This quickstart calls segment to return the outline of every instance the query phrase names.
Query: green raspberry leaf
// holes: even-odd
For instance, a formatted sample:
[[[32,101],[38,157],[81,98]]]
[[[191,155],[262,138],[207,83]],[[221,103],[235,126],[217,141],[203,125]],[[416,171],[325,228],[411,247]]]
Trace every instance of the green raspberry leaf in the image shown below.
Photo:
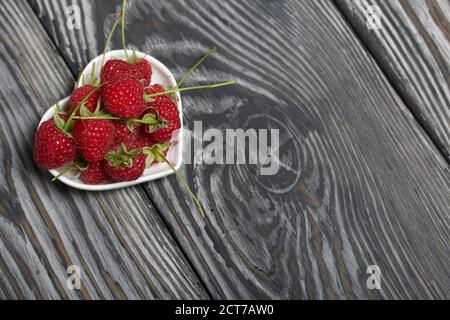
[[[58,129],[63,130],[64,130],[65,123],[63,119],[60,117],[58,112],[55,112],[53,117],[55,125]]]
[[[53,119],[56,127],[61,130],[64,131],[65,124],[64,120],[60,117],[60,113],[61,113],[59,104],[56,104],[55,110],[53,115]]]
[[[83,161],[84,162],[75,162],[74,164],[79,171],[83,171],[87,170],[88,166],[88,163]]]
[[[126,148],[125,144],[122,143],[119,147],[117,151],[110,151],[105,157],[106,160],[113,166],[117,166],[124,165],[130,168],[133,164],[133,159],[141,152],[140,148],[138,148],[128,151]]]
[[[153,148],[151,147],[144,147],[142,150],[142,151],[144,154],[148,154],[153,153]]]
[[[134,132],[135,128],[135,126],[133,122],[134,121],[127,121],[126,124],[127,128],[130,132]]]
[[[94,112],[95,116],[96,115],[100,113],[101,106],[101,103],[102,99],[98,99],[95,111]]]
[[[155,159],[155,156],[153,152],[147,154],[146,162],[146,166],[147,168],[151,166],[153,163]]]
[[[142,119],[140,120],[146,124],[156,124],[160,121],[159,120],[156,114],[156,113],[146,113],[148,114],[144,115]]]
[[[164,158],[159,154],[157,152],[155,155],[155,160],[159,163],[165,162]]]
[[[154,98],[147,95],[144,95],[144,98],[145,102],[150,103],[155,101],[155,100]]]
[[[145,128],[147,132],[151,133],[155,131],[157,127],[155,124],[151,124],[151,125],[146,126],[146,128]]]
[[[146,127],[146,131],[150,133],[151,133],[159,129],[162,129],[167,127],[168,123],[168,121],[162,118],[158,117],[156,123],[148,123],[148,126]]]
[[[85,103],[83,103],[80,109],[80,115],[83,117],[88,117],[92,116],[92,114],[88,108],[83,104]]]
[[[171,145],[171,143],[169,142],[163,142],[165,143],[157,144],[156,147],[158,148],[162,151],[165,151],[169,149]]]

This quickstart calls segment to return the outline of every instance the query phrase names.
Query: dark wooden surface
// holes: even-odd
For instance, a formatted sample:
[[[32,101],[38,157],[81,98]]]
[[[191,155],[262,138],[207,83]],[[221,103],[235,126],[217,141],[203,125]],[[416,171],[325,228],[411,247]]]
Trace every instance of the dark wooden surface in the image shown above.
[[[73,77],[27,2],[23,1],[1,1],[0,8],[1,45],[0,50],[0,103],[2,110],[0,117],[0,169],[1,173],[0,206],[0,298],[37,299],[81,298],[85,299],[112,298],[154,299],[161,298],[206,298],[206,293],[142,188],[133,188],[105,193],[81,192],[59,183],[52,183],[50,174],[38,169],[34,163],[32,153],[34,132],[42,115],[49,107],[69,93],[73,84]],[[66,268],[70,265],[81,266],[81,290],[69,290],[66,285]]]
[[[236,78],[240,85],[214,91],[183,94],[185,125],[191,129],[194,120],[203,120],[203,128],[280,128],[280,172],[275,176],[260,176],[253,165],[184,165],[181,171],[193,189],[202,197],[208,217],[203,221],[195,213],[195,207],[173,176],[149,184],[119,192],[109,192],[93,195],[50,183],[47,175],[36,170],[29,158],[21,157],[28,171],[11,164],[2,168],[18,175],[32,174],[26,181],[56,192],[50,201],[47,193],[40,193],[32,199],[51,209],[54,220],[81,216],[65,231],[66,222],[57,230],[60,237],[75,246],[97,236],[121,247],[108,262],[121,260],[117,276],[121,283],[133,282],[131,289],[122,284],[123,297],[141,297],[132,289],[138,287],[150,297],[175,296],[206,297],[205,293],[171,238],[172,233],[195,271],[213,298],[367,298],[450,298],[449,266],[449,167],[445,159],[396,91],[334,3],[329,1],[198,1],[176,0],[172,1],[129,1],[127,9],[127,37],[129,45],[161,59],[179,79],[189,66],[210,47],[217,45],[221,50],[192,75],[190,83]],[[56,84],[43,87],[45,95],[35,88],[35,102],[23,104],[22,113],[36,123],[41,112],[70,89],[71,77],[64,63],[76,74],[92,58],[100,52],[119,2],[72,1],[80,6],[83,18],[81,30],[69,30],[66,25],[66,2],[34,0],[30,3],[62,56],[60,60],[47,38],[33,45],[20,43],[25,53],[43,47],[54,54],[45,59],[60,61],[47,71]],[[13,186],[3,183],[8,198],[17,199],[2,208],[0,261],[30,259],[21,264],[0,263],[0,276],[7,274],[10,281],[0,287],[1,297],[16,297],[14,287],[28,287],[29,296],[61,281],[52,271],[61,259],[55,242],[39,255],[45,262],[40,264],[12,245],[5,251],[3,247],[12,223],[14,208],[29,205],[27,198],[11,197]],[[157,242],[145,242],[155,262],[161,264],[162,259],[173,259],[171,268],[142,273],[129,255],[139,249],[140,242],[120,241],[122,224],[116,221],[129,217],[119,210],[110,220],[105,200],[130,203],[130,199],[138,199],[136,207],[126,210],[129,216],[142,218],[138,235],[145,239],[153,237],[152,228],[158,228],[160,237],[172,244],[168,248]],[[28,75],[28,68],[15,67],[12,62],[5,67],[16,80],[17,96],[29,97],[28,87],[23,88],[19,77]],[[379,264],[382,274],[381,290],[368,290],[366,267]],[[36,223],[35,237],[21,245],[30,250],[52,229]],[[152,294],[152,286],[142,280],[143,275],[167,283],[165,294]],[[14,135],[29,142],[33,130],[20,121]],[[103,226],[83,233],[85,221],[94,220]],[[13,55],[10,42],[2,41],[1,56]],[[112,255],[108,246],[95,246],[97,255]],[[9,129],[18,120],[4,115],[0,119]],[[92,280],[101,281],[105,290],[109,287],[104,275],[92,274]],[[2,92],[10,92],[10,80],[2,74]],[[37,20],[26,7],[24,11],[30,28]],[[15,25],[16,39],[28,28],[24,23]],[[40,216],[34,208],[24,207],[24,216]],[[19,158],[17,147],[9,141],[7,147]],[[121,48],[118,34],[111,47]],[[127,236],[132,238],[137,231],[129,227]],[[27,269],[40,267],[39,276]],[[8,106],[6,93],[2,97],[2,106]],[[43,69],[28,56],[31,66]],[[122,271],[132,267],[133,271],[121,277]],[[65,216],[57,214],[59,208],[66,208]],[[43,283],[36,281],[40,276],[50,280]],[[57,291],[51,297],[65,297]],[[147,209],[154,202],[156,211]],[[168,227],[170,234],[161,223],[162,219]],[[184,279],[183,270],[190,276]]]
[[[450,160],[450,0],[405,0],[397,1],[374,0],[335,0],[370,50],[379,64],[414,115],[419,121],[447,159]],[[381,13],[381,30],[372,30],[367,27],[367,14],[368,6],[378,5]]]

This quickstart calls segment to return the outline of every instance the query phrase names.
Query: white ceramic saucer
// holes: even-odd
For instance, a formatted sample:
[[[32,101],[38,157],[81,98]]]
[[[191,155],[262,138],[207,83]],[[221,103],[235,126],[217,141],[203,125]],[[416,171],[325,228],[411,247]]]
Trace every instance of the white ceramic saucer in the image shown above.
[[[143,176],[136,180],[127,182],[113,182],[94,185],[86,184],[76,177],[75,173],[67,173],[58,180],[74,188],[92,191],[99,191],[117,189],[147,182],[172,174],[173,172],[167,164],[163,163],[159,163],[153,165],[145,170]],[[177,84],[171,72],[161,62],[154,58],[141,52],[136,52],[139,58],[144,58],[152,65],[152,75],[151,84],[162,84],[173,87]],[[167,159],[172,162],[175,168],[180,169],[182,162],[183,124],[182,113],[182,106],[180,94],[176,93],[178,97],[178,107],[180,114],[181,128],[176,138],[168,152]],[[95,78],[99,77],[101,66],[102,55],[99,55],[88,64],[83,71],[82,75],[87,82],[91,73],[93,63],[95,63]],[[124,50],[114,50],[106,53],[105,62],[110,59],[116,58],[125,60]],[[55,104],[43,115],[40,124],[53,116],[56,104]],[[62,110],[67,110],[68,106],[69,97],[58,102]],[[53,176],[58,175],[63,168],[49,170]],[[130,56],[133,52],[129,50],[127,52]]]

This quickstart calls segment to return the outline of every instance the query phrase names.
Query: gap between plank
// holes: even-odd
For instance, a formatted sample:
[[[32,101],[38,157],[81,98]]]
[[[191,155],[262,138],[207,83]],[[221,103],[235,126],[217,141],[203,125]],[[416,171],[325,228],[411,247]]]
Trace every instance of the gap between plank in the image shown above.
[[[436,138],[433,138],[433,134],[427,128],[426,124],[417,117],[415,113],[409,105],[406,99],[397,88],[395,83],[395,79],[392,79],[381,61],[379,61],[370,49],[363,37],[358,31],[356,27],[352,21],[345,13],[337,2],[337,0],[333,0],[332,2],[337,11],[342,17],[346,24],[356,37],[358,41],[372,59],[373,59],[390,86],[409,111],[421,130],[428,139],[432,142],[431,145],[436,149],[438,154],[450,165],[450,159],[447,158],[444,151],[440,148]]]

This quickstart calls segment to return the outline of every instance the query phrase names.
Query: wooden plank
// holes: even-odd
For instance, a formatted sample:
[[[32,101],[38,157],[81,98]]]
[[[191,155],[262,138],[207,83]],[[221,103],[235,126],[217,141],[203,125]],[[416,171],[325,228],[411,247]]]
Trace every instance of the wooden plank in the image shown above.
[[[117,191],[97,193],[82,192],[51,181],[50,175],[37,168],[32,157],[34,132],[41,116],[48,107],[68,94],[72,86],[73,77],[28,3],[24,1],[2,1],[0,5],[0,75],[0,103],[2,110],[0,117],[0,180],[0,297],[7,299],[53,299],[68,298],[72,299],[151,298],[204,298],[208,296],[141,187]],[[81,269],[81,290],[69,290],[66,285],[66,268],[70,265],[78,265]]]
[[[402,98],[447,159],[450,160],[450,2],[446,0],[396,0],[392,1],[372,0],[337,0],[337,3],[367,46]],[[381,14],[381,28],[377,30],[369,29],[367,22],[369,9],[378,6]]]
[[[194,205],[173,176],[145,186],[214,298],[449,298],[450,294],[448,270],[450,265],[448,245],[449,166],[421,128],[332,3],[328,1],[237,1],[176,0],[175,1],[129,1],[127,8],[127,37],[129,45],[151,54],[163,61],[179,79],[189,66],[209,48],[216,45],[221,48],[219,54],[211,58],[193,74],[189,84],[235,78],[240,86],[207,92],[195,92],[183,95],[185,123],[192,134],[193,120],[202,120],[203,128],[280,128],[280,170],[276,176],[260,176],[254,165],[184,165],[181,172],[201,197],[208,213],[206,220],[199,219]],[[34,7],[51,34],[53,29],[57,37],[78,39],[70,48],[60,44],[59,49],[72,66],[81,66],[98,53],[97,49],[111,25],[110,14],[119,7],[119,0],[106,9],[100,2],[74,1],[84,13],[81,31],[64,28],[64,5],[33,1]],[[372,264],[381,268],[381,290],[368,290],[366,269]],[[67,52],[77,48],[89,53],[86,59],[80,54]],[[120,39],[116,36],[112,48],[120,48]]]

